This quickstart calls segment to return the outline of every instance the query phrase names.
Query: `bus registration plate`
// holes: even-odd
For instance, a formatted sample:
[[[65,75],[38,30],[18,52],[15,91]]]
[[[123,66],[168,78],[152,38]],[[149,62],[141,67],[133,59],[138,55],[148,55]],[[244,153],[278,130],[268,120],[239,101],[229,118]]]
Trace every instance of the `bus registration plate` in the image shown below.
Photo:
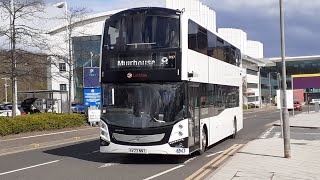
[[[140,149],[134,148],[130,148],[129,151],[129,153],[144,154],[148,153],[147,152],[146,149]]]

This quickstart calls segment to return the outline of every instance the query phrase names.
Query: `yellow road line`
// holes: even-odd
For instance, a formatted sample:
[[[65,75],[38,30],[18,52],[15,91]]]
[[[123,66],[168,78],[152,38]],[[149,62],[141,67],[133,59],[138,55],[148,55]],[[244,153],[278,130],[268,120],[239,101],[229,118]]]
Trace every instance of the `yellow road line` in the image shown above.
[[[74,137],[75,140],[80,140],[82,138],[80,137]]]
[[[223,152],[223,153],[218,156],[210,161],[197,171],[185,179],[188,180],[192,180],[206,169],[212,164],[214,163],[224,156],[229,155],[227,154],[238,146],[238,144],[235,144],[233,145],[224,151]]]
[[[40,147],[40,144],[35,143],[30,145],[34,148],[36,148]]]
[[[218,165],[230,156],[244,145],[242,144],[238,144],[238,146],[236,147],[231,151],[227,153],[228,154],[224,156],[217,161],[213,164],[211,165],[204,171],[198,176],[194,179],[197,180],[199,180],[209,173],[211,170],[218,167]]]

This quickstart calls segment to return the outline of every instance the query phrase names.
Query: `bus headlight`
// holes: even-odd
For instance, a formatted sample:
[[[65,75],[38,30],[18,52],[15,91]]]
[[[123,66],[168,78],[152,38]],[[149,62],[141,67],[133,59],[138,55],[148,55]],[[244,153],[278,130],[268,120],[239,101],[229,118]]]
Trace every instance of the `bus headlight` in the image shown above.
[[[185,138],[180,139],[170,142],[169,141],[169,145],[172,147],[179,148],[187,148],[188,146],[188,139],[187,137]]]
[[[111,143],[107,141],[106,141],[100,137],[100,146],[107,146]]]
[[[103,146],[108,146],[110,143],[110,138],[107,124],[103,121],[100,121],[100,145]]]
[[[186,137],[188,137],[188,119],[183,119],[185,120],[182,120],[178,122],[173,126],[169,140],[169,142],[173,142],[177,140],[182,139]]]
[[[104,129],[106,128],[104,127],[106,127],[104,123],[101,123],[101,128]]]

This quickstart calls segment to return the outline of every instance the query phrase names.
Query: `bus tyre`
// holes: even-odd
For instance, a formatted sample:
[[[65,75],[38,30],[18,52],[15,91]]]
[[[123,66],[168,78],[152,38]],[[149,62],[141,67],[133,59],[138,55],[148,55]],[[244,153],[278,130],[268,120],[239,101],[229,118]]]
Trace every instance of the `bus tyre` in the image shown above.
[[[202,128],[202,136],[200,148],[198,152],[199,155],[203,154],[206,150],[207,146],[207,134],[205,128]]]
[[[233,132],[232,137],[233,139],[236,138],[237,132],[237,121],[238,120],[234,119],[233,126]]]

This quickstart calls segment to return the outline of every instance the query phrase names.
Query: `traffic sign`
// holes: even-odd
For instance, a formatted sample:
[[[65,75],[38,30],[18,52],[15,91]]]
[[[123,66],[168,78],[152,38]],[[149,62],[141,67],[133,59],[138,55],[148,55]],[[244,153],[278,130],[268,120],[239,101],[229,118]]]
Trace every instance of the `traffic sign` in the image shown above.
[[[86,88],[95,88],[100,87],[99,76],[99,68],[97,67],[84,67],[83,70],[83,87]]]
[[[85,89],[84,90],[84,105],[87,106],[96,106],[96,107],[100,106],[101,103],[100,98],[101,91],[100,88],[87,88]]]

